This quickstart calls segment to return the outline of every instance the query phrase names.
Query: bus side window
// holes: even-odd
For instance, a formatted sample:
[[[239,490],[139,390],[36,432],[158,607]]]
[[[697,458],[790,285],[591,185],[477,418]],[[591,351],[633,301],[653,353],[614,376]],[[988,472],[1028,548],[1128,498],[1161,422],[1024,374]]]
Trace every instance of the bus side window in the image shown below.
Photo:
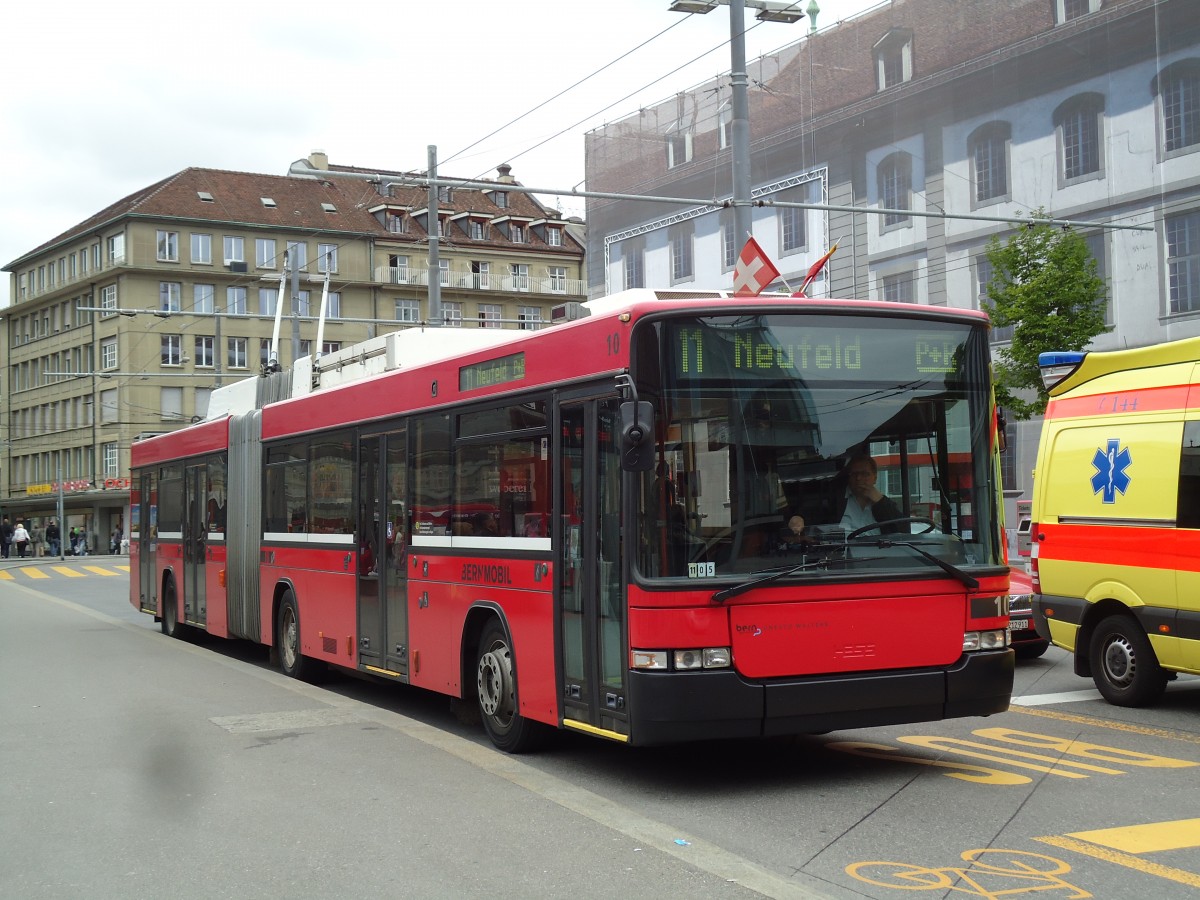
[[[1182,442],[1176,523],[1179,528],[1200,528],[1200,422],[1185,422]]]

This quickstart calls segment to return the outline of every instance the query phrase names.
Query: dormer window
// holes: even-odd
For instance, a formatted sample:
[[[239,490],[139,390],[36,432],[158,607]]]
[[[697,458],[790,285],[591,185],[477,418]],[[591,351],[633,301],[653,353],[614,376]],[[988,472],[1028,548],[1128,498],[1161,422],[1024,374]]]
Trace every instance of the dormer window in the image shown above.
[[[900,28],[893,28],[877,42],[874,48],[878,90],[883,90],[911,80],[913,75],[912,30]]]
[[[327,202],[322,202],[321,206],[324,212],[329,213],[336,213],[337,211],[336,207],[334,204]]]
[[[215,202],[213,197],[211,193],[206,191],[197,191],[197,196],[202,202],[211,203]]]
[[[508,208],[508,194],[504,191],[496,191],[493,195],[493,201],[498,208],[504,209]]]
[[[407,218],[403,213],[389,212],[386,215],[386,227],[388,232],[400,234],[407,233]]]
[[[482,219],[472,218],[468,222],[469,236],[472,240],[486,240],[486,221]]]
[[[273,198],[266,197],[260,197],[263,207],[272,209],[277,207],[277,205]]]
[[[439,203],[451,203],[453,198],[452,189],[448,186],[439,186],[437,195]]]
[[[560,248],[563,244],[562,229],[557,227],[548,227],[546,230],[546,241],[547,245]]]
[[[511,242],[516,243],[525,243],[525,227],[521,224],[513,222],[509,226],[509,237]]]
[[[1055,20],[1057,24],[1062,24],[1099,10],[1102,4],[1102,0],[1054,0],[1055,14]]]

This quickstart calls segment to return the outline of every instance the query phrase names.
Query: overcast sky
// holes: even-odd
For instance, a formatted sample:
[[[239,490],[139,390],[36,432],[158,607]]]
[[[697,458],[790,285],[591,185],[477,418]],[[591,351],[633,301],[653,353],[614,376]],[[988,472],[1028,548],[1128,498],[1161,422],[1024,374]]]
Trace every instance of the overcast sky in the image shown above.
[[[322,148],[332,163],[391,170],[424,170],[428,145],[436,145],[442,174],[457,177],[494,177],[497,164],[511,163],[514,177],[530,187],[584,188],[583,133],[730,70],[728,10],[690,16],[669,12],[669,0],[484,0],[314,3],[307,0],[212,0],[197,4],[54,1],[15,4],[3,15],[7,40],[0,61],[0,172],[0,264],[5,265],[124,196],[190,166],[283,175],[292,162]],[[747,60],[801,39],[810,24],[759,24],[747,10]],[[818,0],[820,29],[876,5],[877,0]],[[583,215],[583,201],[565,198],[558,204],[566,215]],[[9,304],[9,273],[0,280],[0,307]]]

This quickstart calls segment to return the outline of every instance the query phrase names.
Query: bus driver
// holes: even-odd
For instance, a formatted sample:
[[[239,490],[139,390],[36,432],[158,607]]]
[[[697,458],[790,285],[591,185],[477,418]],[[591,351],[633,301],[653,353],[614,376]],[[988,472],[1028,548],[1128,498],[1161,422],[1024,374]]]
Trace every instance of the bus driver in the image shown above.
[[[848,532],[877,523],[881,524],[880,531],[898,531],[898,526],[886,526],[882,524],[902,517],[902,513],[895,502],[880,492],[876,485],[878,466],[870,455],[864,453],[853,456],[847,466],[846,507],[839,524]]]

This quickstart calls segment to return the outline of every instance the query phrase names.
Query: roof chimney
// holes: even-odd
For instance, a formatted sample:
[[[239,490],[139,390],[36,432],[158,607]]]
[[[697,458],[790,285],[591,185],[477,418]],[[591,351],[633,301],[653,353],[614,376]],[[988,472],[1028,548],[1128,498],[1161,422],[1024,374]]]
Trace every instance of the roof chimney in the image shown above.
[[[328,170],[329,167],[327,155],[325,151],[317,149],[312,151],[308,157],[308,161],[311,167],[322,170]]]
[[[515,180],[511,175],[512,166],[506,163],[497,166],[498,180],[500,183],[515,184]]]

